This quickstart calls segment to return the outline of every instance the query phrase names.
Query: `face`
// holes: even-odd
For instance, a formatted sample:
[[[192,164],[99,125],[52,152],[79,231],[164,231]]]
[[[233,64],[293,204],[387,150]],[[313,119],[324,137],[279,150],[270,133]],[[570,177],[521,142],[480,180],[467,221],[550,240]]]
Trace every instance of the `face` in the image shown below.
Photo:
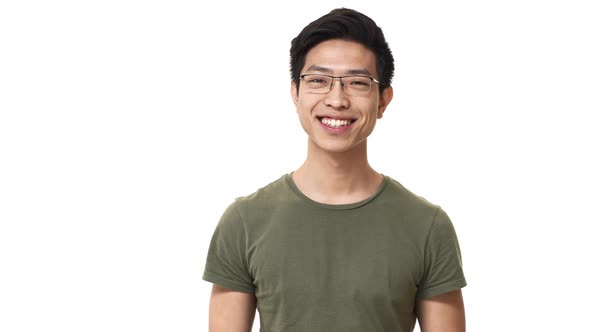
[[[298,92],[294,83],[292,83],[291,92],[301,124],[309,137],[309,149],[313,148],[328,152],[346,152],[365,147],[367,138],[374,129],[377,119],[381,118],[386,107],[392,98],[392,90],[389,86],[380,95],[378,83],[373,83],[368,93],[358,96],[350,96],[344,92],[339,80],[335,78],[332,89],[328,93],[322,94],[312,93],[301,84]],[[372,76],[378,80],[376,65],[376,58],[373,52],[360,43],[336,39],[321,42],[308,52],[301,74],[324,74],[333,76],[358,75]]]

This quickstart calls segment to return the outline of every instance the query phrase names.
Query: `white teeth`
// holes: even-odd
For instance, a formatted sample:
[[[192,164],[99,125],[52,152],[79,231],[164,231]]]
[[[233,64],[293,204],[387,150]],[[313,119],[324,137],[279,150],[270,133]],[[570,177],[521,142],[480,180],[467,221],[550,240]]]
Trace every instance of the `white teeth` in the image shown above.
[[[328,126],[336,128],[344,126],[351,124],[352,121],[350,120],[339,120],[324,118],[322,118],[321,122]]]

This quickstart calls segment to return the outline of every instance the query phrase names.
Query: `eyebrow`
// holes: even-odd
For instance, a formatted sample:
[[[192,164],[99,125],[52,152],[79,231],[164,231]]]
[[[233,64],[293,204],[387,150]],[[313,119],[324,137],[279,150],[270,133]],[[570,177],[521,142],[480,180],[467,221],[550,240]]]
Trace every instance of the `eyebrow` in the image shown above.
[[[345,72],[346,75],[363,75],[372,77],[373,75],[366,69],[351,69],[346,71]],[[334,71],[328,68],[315,65],[311,65],[307,70],[308,71],[316,71],[324,73],[334,73]]]

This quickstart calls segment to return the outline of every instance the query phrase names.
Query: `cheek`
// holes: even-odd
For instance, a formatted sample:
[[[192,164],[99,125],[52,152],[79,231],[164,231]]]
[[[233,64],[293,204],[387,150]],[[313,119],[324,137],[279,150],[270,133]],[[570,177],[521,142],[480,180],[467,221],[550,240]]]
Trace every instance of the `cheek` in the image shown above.
[[[311,110],[307,107],[306,107],[305,103],[300,100],[296,108],[297,114],[299,118],[301,123],[303,124],[307,123],[311,121],[310,116]]]
[[[304,103],[299,102],[297,105],[296,110],[297,113],[300,118],[303,119],[306,112],[305,113],[305,108],[303,104]]]
[[[296,108],[298,113],[303,116],[304,115],[308,115],[309,117],[310,113],[312,113],[316,103],[311,100],[303,98],[300,98],[297,104]]]

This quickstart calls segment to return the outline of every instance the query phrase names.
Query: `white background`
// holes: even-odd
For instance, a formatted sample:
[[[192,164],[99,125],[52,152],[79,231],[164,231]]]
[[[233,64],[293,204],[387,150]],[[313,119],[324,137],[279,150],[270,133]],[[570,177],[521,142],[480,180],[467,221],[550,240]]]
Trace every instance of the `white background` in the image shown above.
[[[199,3],[195,1],[7,1],[0,3],[0,331],[206,331],[210,284],[201,280],[209,239],[223,210],[234,198],[245,195],[299,166],[305,156],[306,138],[299,126],[289,93],[288,52],[291,40],[309,22],[336,7],[347,6],[369,14],[383,29],[395,56],[394,99],[370,140],[370,160],[375,169],[396,179],[416,193],[445,208],[453,220],[461,243],[468,285],[464,290],[469,331],[579,331],[587,328],[587,300],[590,293],[588,265],[588,169],[590,65],[588,12],[579,1],[297,1],[269,4],[253,1]]]

